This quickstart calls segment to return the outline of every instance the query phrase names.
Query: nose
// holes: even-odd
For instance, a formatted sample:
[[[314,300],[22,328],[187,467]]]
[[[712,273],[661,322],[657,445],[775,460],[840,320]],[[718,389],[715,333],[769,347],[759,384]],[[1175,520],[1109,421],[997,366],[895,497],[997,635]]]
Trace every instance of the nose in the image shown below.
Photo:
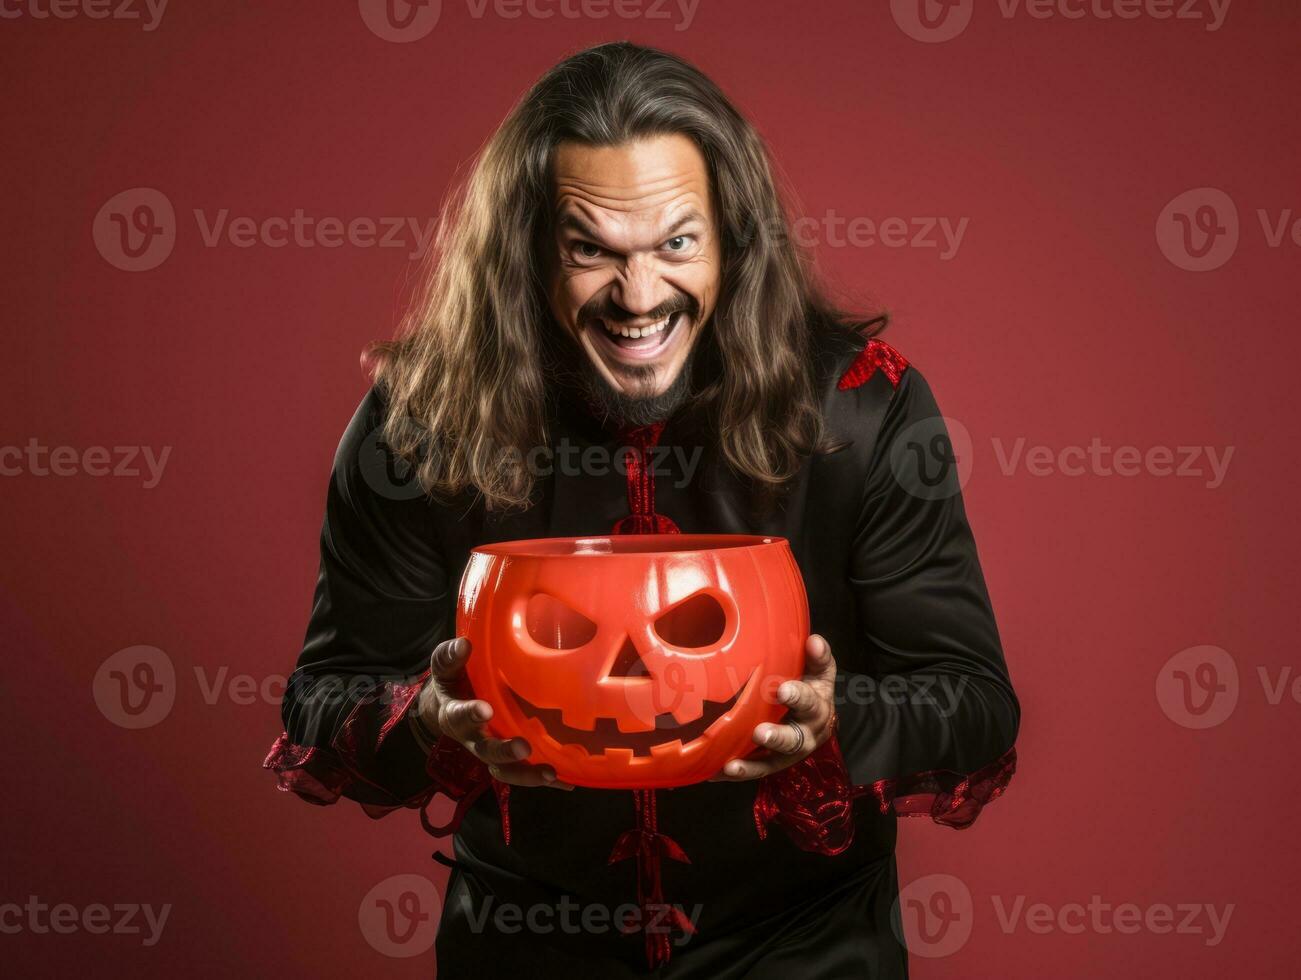
[[[606,676],[627,678],[634,677],[649,677],[649,671],[632,642],[631,637],[625,637],[624,644]]]
[[[659,294],[661,282],[654,260],[648,257],[634,255],[628,259],[621,274],[616,278],[611,296],[615,303],[634,316],[644,316],[654,309],[661,301]]]

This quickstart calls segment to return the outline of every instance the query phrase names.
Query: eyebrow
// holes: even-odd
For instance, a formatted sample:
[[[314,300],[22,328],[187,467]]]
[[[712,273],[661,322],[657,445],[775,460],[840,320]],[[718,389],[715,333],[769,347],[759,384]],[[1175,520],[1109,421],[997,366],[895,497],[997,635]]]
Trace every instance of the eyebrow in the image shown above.
[[[571,211],[567,211],[558,218],[556,226],[558,230],[565,229],[573,230],[589,238],[599,241],[603,240],[598,231],[579,214]],[[681,217],[662,234],[664,240],[674,237],[679,230],[694,222],[704,224],[704,218],[694,209],[689,211]]]
[[[665,240],[674,237],[675,233],[684,227],[694,222],[704,224],[704,220],[702,216],[694,210],[690,210],[685,214],[668,229],[664,235]]]
[[[600,240],[600,236],[596,229],[591,225],[579,214],[572,212],[566,212],[557,221],[556,229],[569,229],[577,231],[587,237]]]

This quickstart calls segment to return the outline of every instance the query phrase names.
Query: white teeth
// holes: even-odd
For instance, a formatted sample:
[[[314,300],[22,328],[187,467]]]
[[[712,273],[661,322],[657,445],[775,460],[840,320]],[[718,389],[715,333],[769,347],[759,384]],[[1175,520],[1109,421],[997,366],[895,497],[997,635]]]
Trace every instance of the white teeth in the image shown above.
[[[630,339],[639,339],[649,337],[666,329],[672,317],[667,317],[657,323],[640,328],[615,326],[605,321],[601,321],[606,330],[612,334]]]

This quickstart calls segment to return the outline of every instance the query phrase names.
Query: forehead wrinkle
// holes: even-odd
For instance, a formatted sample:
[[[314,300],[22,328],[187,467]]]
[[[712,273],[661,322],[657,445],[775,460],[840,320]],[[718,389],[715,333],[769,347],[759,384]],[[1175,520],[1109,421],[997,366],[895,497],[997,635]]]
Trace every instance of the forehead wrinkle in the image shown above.
[[[556,229],[571,228],[586,236],[612,244],[652,225],[654,230],[650,236],[656,244],[682,227],[694,222],[703,225],[707,223],[702,209],[697,202],[690,199],[690,195],[685,195],[661,211],[653,209],[624,209],[613,220],[609,215],[609,211],[582,198],[570,196],[561,199],[557,210]],[[643,210],[653,212],[642,215]]]
[[[609,184],[585,179],[575,175],[557,173],[556,180],[558,196],[563,196],[566,192],[581,196],[611,210],[626,210],[625,205],[634,202],[642,203],[644,207],[652,207],[676,196],[700,193],[694,185],[699,176],[688,171],[683,171],[655,179],[644,180],[639,179],[632,183]]]

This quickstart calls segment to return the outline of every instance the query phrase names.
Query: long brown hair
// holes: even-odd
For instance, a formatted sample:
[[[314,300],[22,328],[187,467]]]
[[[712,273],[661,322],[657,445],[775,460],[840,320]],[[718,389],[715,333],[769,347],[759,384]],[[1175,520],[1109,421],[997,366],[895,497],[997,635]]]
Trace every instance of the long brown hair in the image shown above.
[[[759,136],[714,83],[692,65],[668,53],[619,41],[584,50],[551,68],[520,101],[484,147],[463,185],[445,206],[426,284],[395,342],[377,345],[377,378],[389,401],[384,436],[392,450],[416,463],[423,488],[439,497],[477,490],[488,509],[529,506],[535,479],[525,461],[532,446],[546,445],[546,331],[558,331],[546,302],[539,245],[549,236],[552,198],[551,151],[563,141],[606,147],[649,135],[682,134],[693,140],[707,161],[722,240],[723,264],[719,303],[701,340],[717,368],[692,397],[693,414],[706,419],[730,468],[764,493],[777,491],[824,440],[810,347],[812,329],[838,319],[815,290],[806,260],[792,242],[766,150]]]

